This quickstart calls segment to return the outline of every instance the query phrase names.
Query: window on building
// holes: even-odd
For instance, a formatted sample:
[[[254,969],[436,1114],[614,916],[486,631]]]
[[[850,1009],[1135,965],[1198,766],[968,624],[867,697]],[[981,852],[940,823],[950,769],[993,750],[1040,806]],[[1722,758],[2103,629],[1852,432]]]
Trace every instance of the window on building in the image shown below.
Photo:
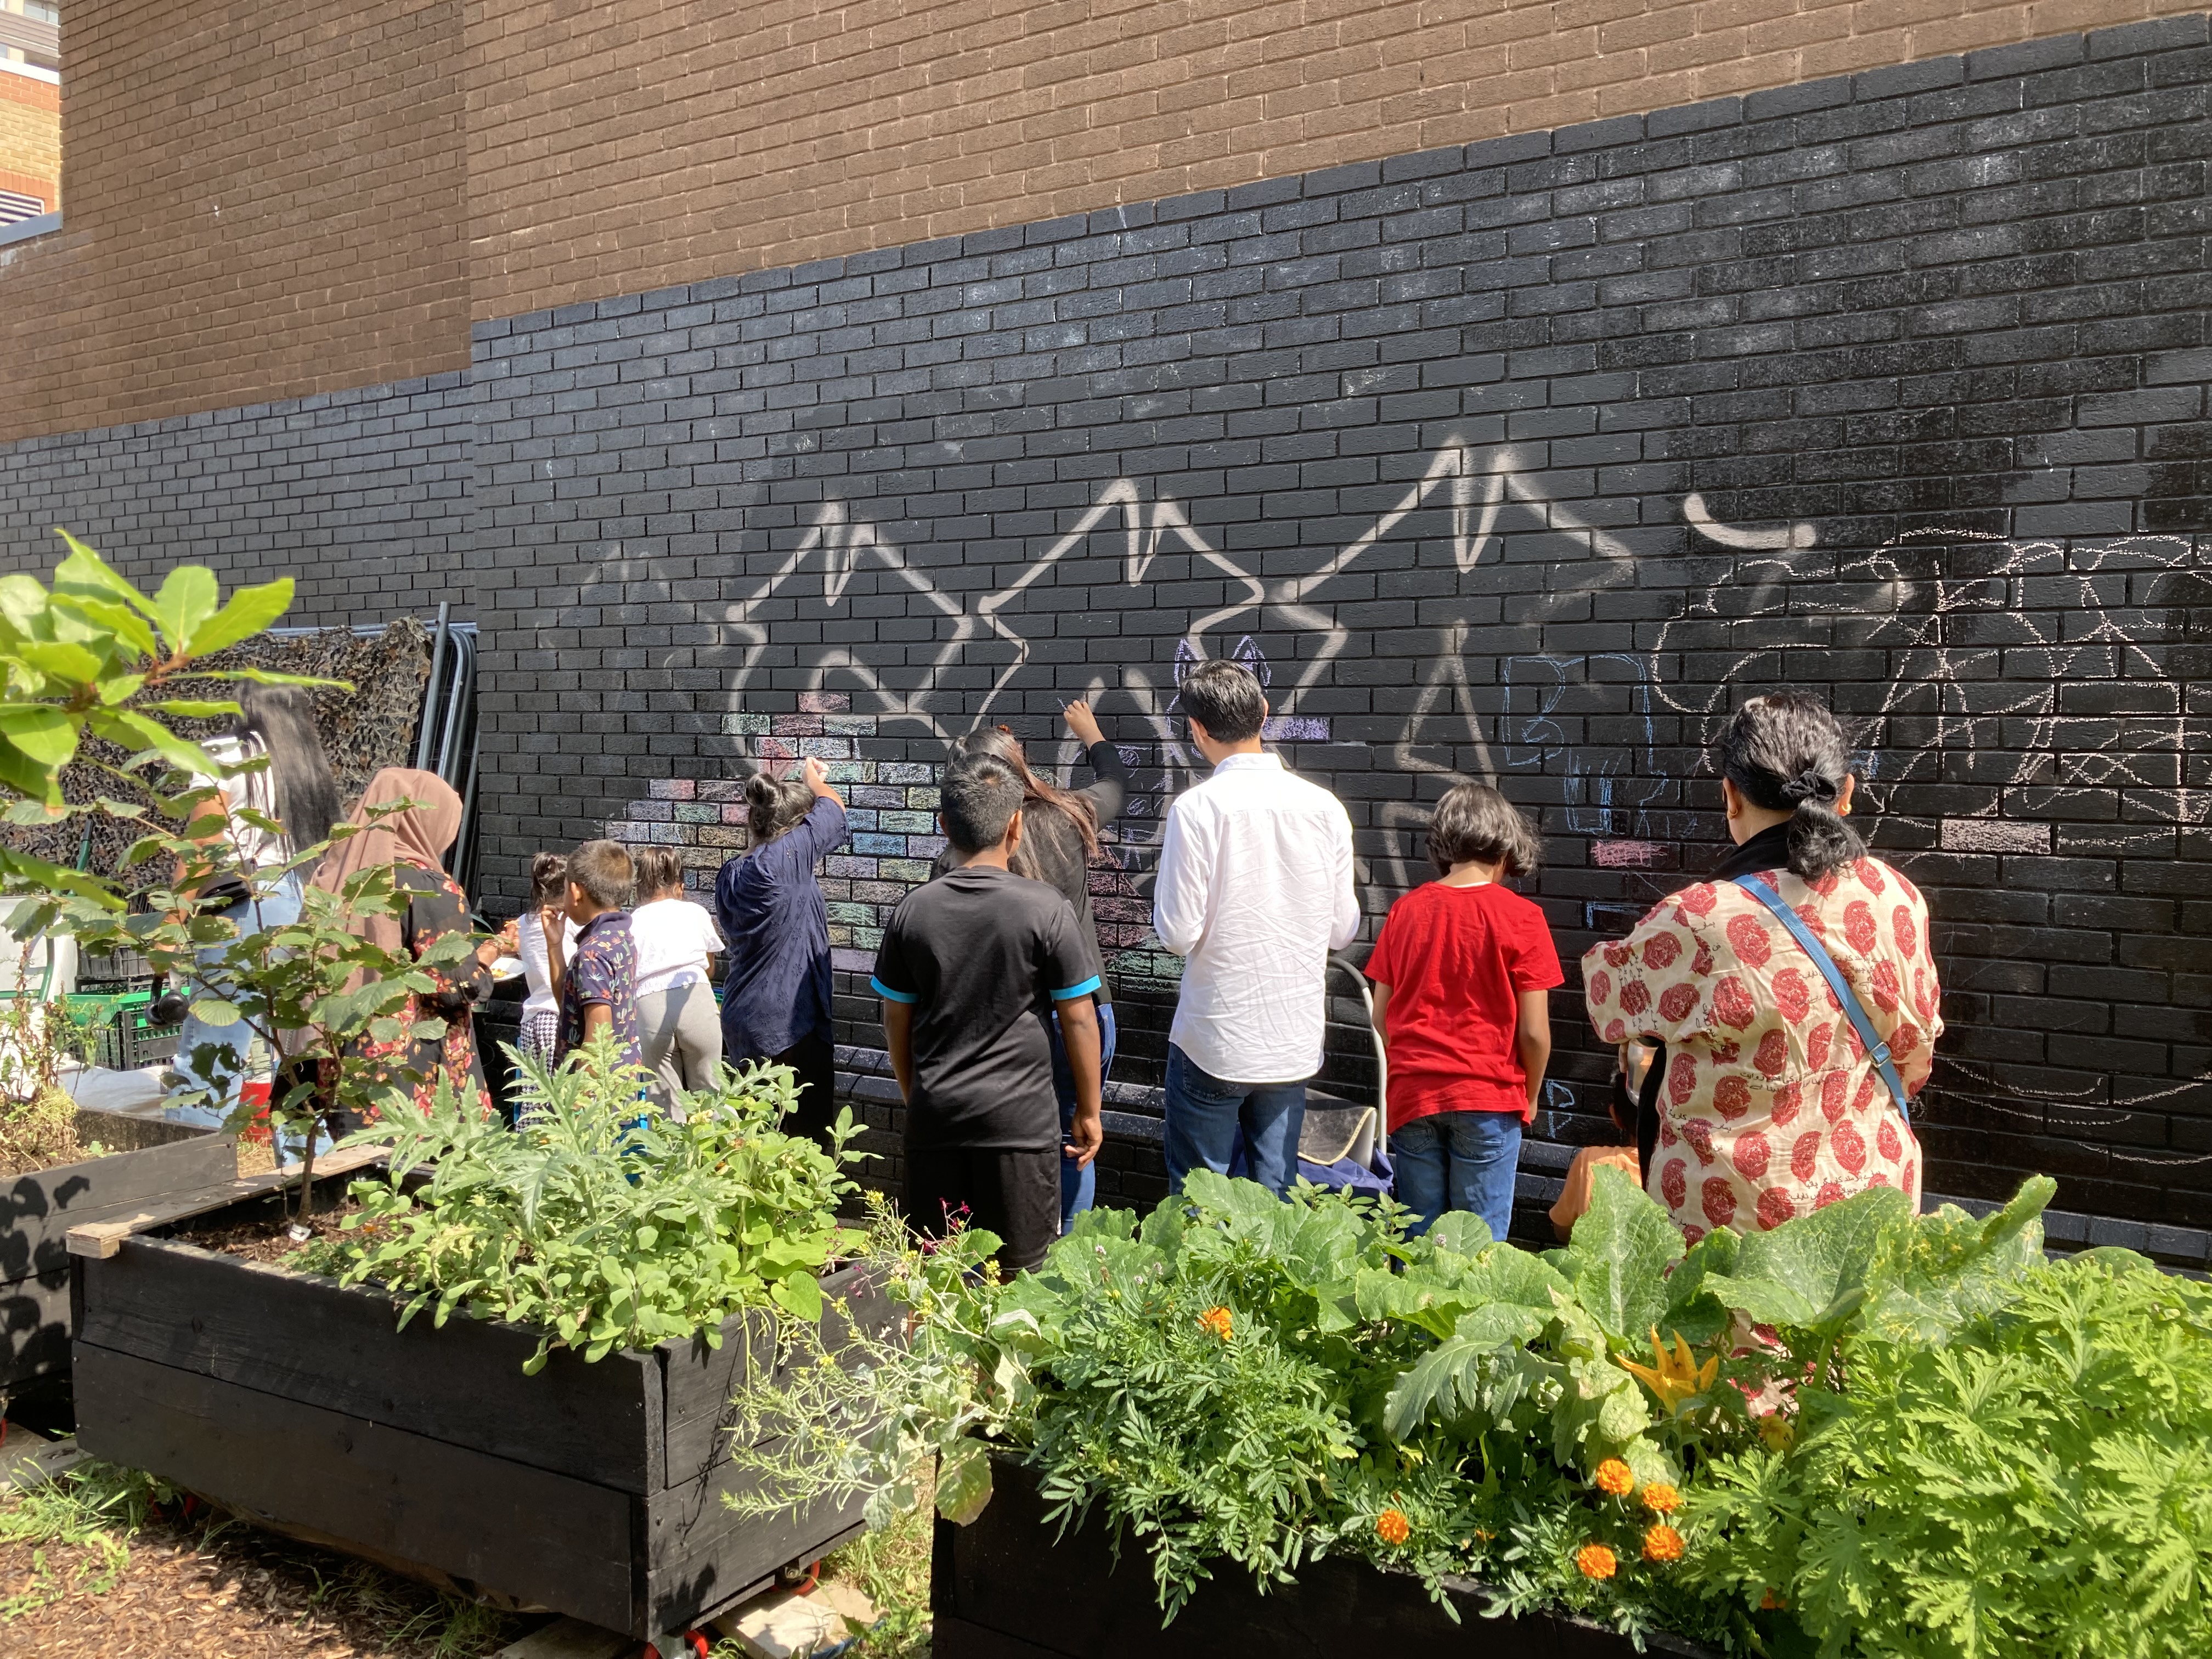
[[[0,0],[0,227],[58,211],[61,208],[60,51],[61,7],[57,0]]]

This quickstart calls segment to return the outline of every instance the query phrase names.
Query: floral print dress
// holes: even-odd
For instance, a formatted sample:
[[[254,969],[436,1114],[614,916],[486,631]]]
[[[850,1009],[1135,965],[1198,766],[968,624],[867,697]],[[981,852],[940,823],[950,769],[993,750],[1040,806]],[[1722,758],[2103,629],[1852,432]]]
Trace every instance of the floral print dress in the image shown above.
[[[494,1111],[473,1036],[472,1009],[492,988],[489,972],[473,962],[463,962],[459,978],[453,968],[426,969],[441,988],[434,994],[410,996],[396,1014],[402,1033],[387,1042],[362,1037],[353,1049],[377,1081],[405,1089],[419,1107],[429,1108],[441,1075],[447,1077],[465,1107],[471,1103],[487,1119]],[[441,939],[455,932],[471,931],[465,896],[459,884],[445,872],[401,862],[393,866],[393,888],[410,896],[409,906],[400,917],[405,950],[418,959]],[[416,1021],[432,1018],[447,1022],[442,1039],[416,1039],[411,1030]]]
[[[1626,939],[1594,947],[1582,960],[1589,1018],[1606,1042],[1656,1036],[1668,1045],[1659,1135],[1645,1182],[1693,1242],[1716,1225],[1765,1230],[1872,1186],[1894,1185],[1919,1204],[1922,1158],[1917,1141],[1820,970],[1765,906],[1729,881],[1693,884],[1653,907]],[[1899,872],[1870,856],[1809,884],[1784,868],[1764,877],[1826,946],[1859,996],[1910,1096],[1927,1080],[1942,1024],[1924,899]]]

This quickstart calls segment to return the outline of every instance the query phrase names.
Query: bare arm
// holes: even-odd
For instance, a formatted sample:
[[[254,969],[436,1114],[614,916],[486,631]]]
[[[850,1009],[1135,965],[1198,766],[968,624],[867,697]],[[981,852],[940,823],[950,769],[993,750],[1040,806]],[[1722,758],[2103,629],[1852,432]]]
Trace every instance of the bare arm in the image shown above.
[[[889,1056],[903,1100],[910,1102],[913,1087],[912,1040],[914,1005],[886,999],[881,1000],[883,1023]],[[1092,1065],[1096,1070],[1095,1045]]]
[[[611,1006],[605,1003],[592,1003],[586,1006],[583,1012],[584,1040],[587,1043],[602,1035],[611,1033],[612,1029]]]
[[[1389,1042],[1387,1013],[1392,988],[1382,982],[1370,981],[1373,1027],[1387,1052]]]
[[[1533,1123],[1542,1091],[1552,1048],[1548,990],[1540,988],[1519,992],[1516,1049],[1527,1079],[1528,1103],[1524,1111],[1524,1123]]]
[[[1076,1103],[1065,1154],[1087,1167],[1097,1156],[1103,1144],[1101,1069],[1101,1038],[1093,998],[1085,995],[1067,999],[1056,1006],[1062,1038],[1074,1083]]]

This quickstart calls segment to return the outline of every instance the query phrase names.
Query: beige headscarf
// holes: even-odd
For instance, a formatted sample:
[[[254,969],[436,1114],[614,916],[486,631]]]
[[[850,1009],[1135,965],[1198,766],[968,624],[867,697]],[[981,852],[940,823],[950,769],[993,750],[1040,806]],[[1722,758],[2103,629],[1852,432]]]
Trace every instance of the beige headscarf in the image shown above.
[[[334,846],[318,867],[311,885],[337,894],[349,878],[367,869],[400,863],[442,872],[444,854],[459,834],[464,804],[454,790],[434,773],[389,767],[375,773],[349,821],[356,826],[368,826]],[[353,917],[348,922],[349,930],[393,954],[404,953],[404,933],[398,915],[382,914]],[[372,809],[404,801],[411,805],[371,821]]]

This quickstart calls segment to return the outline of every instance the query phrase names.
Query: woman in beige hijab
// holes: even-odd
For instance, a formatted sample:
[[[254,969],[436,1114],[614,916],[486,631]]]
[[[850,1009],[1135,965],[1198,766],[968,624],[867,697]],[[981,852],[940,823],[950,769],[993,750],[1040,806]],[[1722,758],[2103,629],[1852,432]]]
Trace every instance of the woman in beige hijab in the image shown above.
[[[401,910],[350,918],[349,930],[394,955],[419,958],[443,937],[471,929],[465,896],[442,864],[459,828],[463,808],[457,793],[434,773],[386,768],[375,774],[350,818],[357,832],[336,844],[317,870],[312,885],[336,894],[361,871],[389,866],[395,891],[408,899]],[[487,939],[472,959],[456,966],[427,969],[440,988],[410,996],[396,1014],[402,1033],[387,1042],[362,1037],[351,1052],[371,1066],[376,1080],[409,1091],[418,1106],[428,1107],[442,1074],[462,1100],[489,1117],[492,1109],[473,1036],[472,1009],[492,988],[489,964],[496,958],[497,945]],[[447,1022],[443,1038],[417,1040],[411,1033],[415,1023],[430,1017]],[[408,803],[378,817],[374,809]]]

